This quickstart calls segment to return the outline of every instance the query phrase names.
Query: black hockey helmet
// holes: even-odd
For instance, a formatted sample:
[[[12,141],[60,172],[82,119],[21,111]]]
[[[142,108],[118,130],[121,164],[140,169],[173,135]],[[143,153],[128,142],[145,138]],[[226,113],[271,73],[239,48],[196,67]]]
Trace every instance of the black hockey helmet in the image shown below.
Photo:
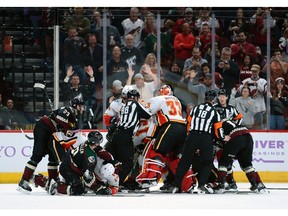
[[[93,131],[88,134],[88,138],[87,142],[89,145],[93,145],[102,143],[103,139],[103,135],[97,130],[96,130],[94,131]]]
[[[223,95],[227,96],[227,93],[225,89],[220,89],[218,93],[218,97],[219,95]]]
[[[209,90],[205,92],[205,101],[213,101],[216,97],[217,95],[215,91],[213,90]]]
[[[82,97],[77,97],[73,98],[70,102],[71,106],[76,109],[77,105],[84,105],[84,102]]]
[[[140,93],[135,89],[130,89],[132,90],[129,90],[127,94],[127,98],[129,98],[136,99],[137,96],[137,99],[140,97]]]
[[[61,129],[62,129],[65,131],[69,130],[73,130],[77,128],[77,119],[75,116],[74,109],[71,107],[62,107],[57,110],[56,110],[54,114],[55,114],[55,120],[60,128]]]

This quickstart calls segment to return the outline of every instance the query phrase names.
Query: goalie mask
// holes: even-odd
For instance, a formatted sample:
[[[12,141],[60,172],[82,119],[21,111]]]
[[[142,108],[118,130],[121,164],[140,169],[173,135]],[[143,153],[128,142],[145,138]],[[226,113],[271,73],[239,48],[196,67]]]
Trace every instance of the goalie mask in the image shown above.
[[[158,94],[159,96],[166,95],[173,95],[173,93],[172,88],[168,85],[165,85],[161,86],[162,87],[158,90]]]

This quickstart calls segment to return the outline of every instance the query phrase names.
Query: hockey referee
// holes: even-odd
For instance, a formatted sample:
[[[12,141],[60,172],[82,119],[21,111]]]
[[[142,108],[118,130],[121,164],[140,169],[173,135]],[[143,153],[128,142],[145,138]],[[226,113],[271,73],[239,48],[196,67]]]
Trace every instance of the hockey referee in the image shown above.
[[[213,165],[213,137],[214,133],[217,138],[228,141],[230,136],[224,136],[221,119],[219,114],[212,105],[217,95],[214,90],[210,90],[205,93],[205,102],[197,106],[193,109],[188,117],[187,128],[189,129],[189,133],[185,142],[183,152],[178,166],[176,171],[174,183],[173,182],[174,188],[172,188],[172,193],[178,193],[181,185],[182,180],[187,171],[191,165],[194,159],[196,152],[199,152],[200,160],[200,175],[198,179],[198,194],[207,193],[214,193],[213,189],[206,184],[210,173],[212,169]]]
[[[142,105],[138,101],[140,95],[138,91],[134,89],[128,91],[127,96],[127,100],[125,104],[121,106],[120,115],[120,120],[116,130],[112,139],[111,148],[111,152],[115,159],[122,163],[121,168],[119,175],[119,185],[121,186],[130,172],[133,167],[133,159],[134,155],[133,142],[132,138],[134,133],[134,129],[138,126],[140,119],[148,119],[151,117],[151,113]]]

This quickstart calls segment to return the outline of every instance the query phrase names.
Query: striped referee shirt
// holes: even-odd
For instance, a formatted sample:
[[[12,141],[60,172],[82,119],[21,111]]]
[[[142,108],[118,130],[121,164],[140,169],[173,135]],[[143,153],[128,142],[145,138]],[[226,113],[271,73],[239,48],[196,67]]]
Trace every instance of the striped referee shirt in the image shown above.
[[[215,109],[210,103],[203,103],[199,105],[193,108],[193,109],[188,117],[188,130],[191,131],[206,132],[204,133],[214,134],[215,132],[216,137],[220,139],[224,139],[224,132],[222,126],[221,118],[219,114]]]
[[[225,107],[222,107],[220,103],[217,103],[213,105],[218,113],[220,114],[221,119],[227,118],[227,119],[231,120],[240,125],[241,125],[243,119],[243,115],[233,106],[229,104]]]
[[[139,121],[141,118],[145,119],[149,119],[151,116],[151,114],[144,106],[137,102],[133,100],[128,100],[126,104],[122,105],[120,112],[120,117],[119,128],[127,129],[131,129],[133,132],[135,128],[137,125],[138,127]]]

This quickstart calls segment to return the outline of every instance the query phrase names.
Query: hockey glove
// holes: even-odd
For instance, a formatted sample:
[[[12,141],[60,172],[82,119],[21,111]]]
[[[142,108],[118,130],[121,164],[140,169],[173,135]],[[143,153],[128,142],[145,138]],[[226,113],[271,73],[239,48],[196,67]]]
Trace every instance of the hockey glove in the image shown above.
[[[98,195],[111,195],[112,193],[111,189],[105,185],[101,184],[99,184],[93,191]]]

